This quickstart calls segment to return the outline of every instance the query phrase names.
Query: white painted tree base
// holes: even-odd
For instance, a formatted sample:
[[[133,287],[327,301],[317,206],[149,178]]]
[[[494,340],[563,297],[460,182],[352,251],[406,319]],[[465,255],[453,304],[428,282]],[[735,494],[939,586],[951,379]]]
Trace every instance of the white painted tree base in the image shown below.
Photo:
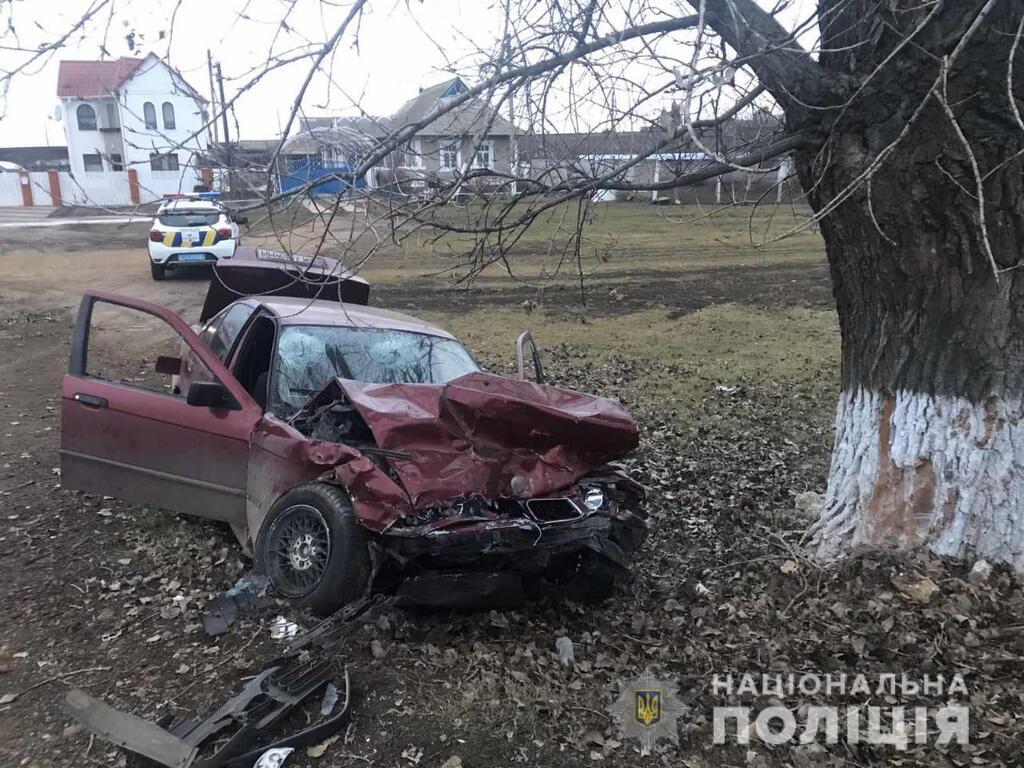
[[[812,545],[823,558],[840,555],[860,545],[907,549],[926,547],[935,553],[968,558],[983,557],[992,562],[1006,562],[1024,571],[1024,406],[1020,397],[990,397],[981,405],[958,397],[905,393],[888,397],[862,390],[842,393],[837,409],[836,434],[828,486],[819,521],[811,528]]]

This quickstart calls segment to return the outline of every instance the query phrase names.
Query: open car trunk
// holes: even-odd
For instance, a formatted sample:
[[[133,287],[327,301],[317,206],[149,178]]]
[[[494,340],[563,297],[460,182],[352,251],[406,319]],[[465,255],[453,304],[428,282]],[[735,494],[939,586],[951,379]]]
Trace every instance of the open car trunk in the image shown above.
[[[339,300],[354,304],[367,305],[369,297],[369,286],[366,281],[344,268],[340,262],[329,257],[292,254],[261,248],[239,247],[232,258],[219,261],[214,267],[214,271],[200,317],[200,323],[205,321],[242,296],[269,295],[308,299]]]

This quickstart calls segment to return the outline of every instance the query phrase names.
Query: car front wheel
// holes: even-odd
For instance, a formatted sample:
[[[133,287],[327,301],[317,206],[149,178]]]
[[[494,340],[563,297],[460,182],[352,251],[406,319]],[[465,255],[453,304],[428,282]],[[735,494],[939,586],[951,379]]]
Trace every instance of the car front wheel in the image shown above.
[[[257,565],[281,595],[295,600],[318,615],[325,616],[364,594],[370,571],[365,532],[357,521],[349,499],[342,489],[326,483],[312,482],[297,486],[283,495],[275,504],[263,524],[257,541],[256,552]]]
[[[165,277],[165,273],[166,269],[165,265],[150,261],[151,275],[154,280],[163,280]]]

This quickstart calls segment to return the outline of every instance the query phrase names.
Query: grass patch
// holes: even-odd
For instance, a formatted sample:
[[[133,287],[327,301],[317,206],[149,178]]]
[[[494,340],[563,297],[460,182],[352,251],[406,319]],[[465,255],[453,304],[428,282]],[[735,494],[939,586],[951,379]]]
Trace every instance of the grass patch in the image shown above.
[[[693,205],[657,207],[641,203],[605,203],[592,206],[580,248],[583,273],[592,279],[639,271],[672,271],[736,265],[824,263],[824,245],[817,231],[809,230],[764,247],[759,245],[801,223],[809,213],[805,208],[767,206],[714,209]],[[436,276],[440,281],[451,280],[465,273],[465,255],[476,241],[472,234],[449,234],[438,240],[433,231],[419,230],[399,243],[384,242],[360,272],[373,283],[398,283],[414,277]],[[577,282],[579,269],[572,245],[576,207],[565,203],[540,216],[519,240],[508,244],[508,264],[518,279],[539,284],[561,284]],[[363,230],[361,216],[337,218],[322,252],[354,262],[364,256],[386,232]],[[281,238],[287,247],[300,252],[312,250],[320,243],[323,231],[320,222],[311,220]],[[476,279],[483,286],[498,286],[509,281],[506,265],[495,262]],[[480,213],[479,206],[453,207],[444,214],[451,221],[469,227]],[[269,247],[281,247],[277,238],[265,231],[248,239],[253,244],[265,242]]]
[[[719,305],[674,318],[662,307],[625,314],[593,318],[583,322],[553,313],[526,314],[514,309],[480,310],[464,313],[429,311],[417,313],[455,333],[488,368],[506,373],[514,363],[514,344],[521,330],[529,329],[542,350],[559,350],[548,370],[553,381],[562,378],[558,366],[568,358],[573,366],[594,366],[594,391],[602,390],[627,402],[645,401],[662,403],[686,424],[700,420],[700,402],[719,387],[784,388],[832,405],[828,393],[838,390],[839,333],[834,312],[808,309],[764,310],[736,305]],[[625,365],[632,373],[629,378],[609,382],[604,374],[606,368]]]

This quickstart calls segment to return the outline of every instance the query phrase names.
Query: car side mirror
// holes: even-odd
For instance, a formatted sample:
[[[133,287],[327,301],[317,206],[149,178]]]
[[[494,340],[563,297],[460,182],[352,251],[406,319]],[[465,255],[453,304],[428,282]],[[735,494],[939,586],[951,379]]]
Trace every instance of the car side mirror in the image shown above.
[[[539,351],[529,331],[524,331],[516,341],[516,355],[518,378],[522,380],[529,380],[527,373],[527,366],[531,366],[532,380],[538,383],[544,383],[544,373]]]
[[[221,382],[197,381],[190,384],[186,399],[187,405],[205,407],[213,409],[235,409],[239,407],[237,403]]]

